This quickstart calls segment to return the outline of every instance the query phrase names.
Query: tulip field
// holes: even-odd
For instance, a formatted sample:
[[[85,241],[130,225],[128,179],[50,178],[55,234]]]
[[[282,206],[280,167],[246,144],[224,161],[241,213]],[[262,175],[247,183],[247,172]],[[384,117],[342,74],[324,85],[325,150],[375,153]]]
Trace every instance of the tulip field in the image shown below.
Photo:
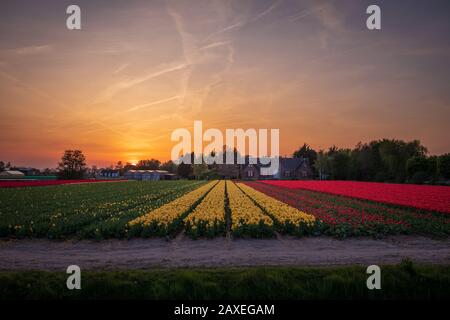
[[[349,182],[345,188],[345,182],[297,181],[178,181],[139,181],[86,184],[68,184],[40,187],[0,188],[0,238],[96,238],[173,237],[183,234],[194,239],[220,237],[251,237],[256,238],[273,237],[279,234],[298,236],[315,236],[326,235],[340,238],[354,236],[372,236],[376,237],[398,234],[411,234],[446,237],[450,234],[450,220],[447,187],[426,187],[424,197],[431,201],[415,200],[419,195],[412,192],[409,196],[412,201],[408,203],[408,190],[420,191],[422,186],[377,184],[362,184],[360,189],[355,187],[356,182]],[[332,183],[336,183],[335,193],[331,188]],[[382,196],[383,187],[388,191]],[[436,189],[436,198],[432,196]],[[399,195],[395,196],[396,189]]]
[[[405,206],[396,206],[380,202],[368,201],[361,199],[301,189],[296,189],[281,187],[273,183],[247,182],[248,186],[275,198],[300,210],[307,212],[315,217],[320,223],[318,233],[327,234],[340,237],[366,235],[412,234],[431,235],[447,237],[450,233],[450,217],[449,213],[414,208]]]
[[[264,182],[271,185],[292,189],[301,189],[327,193],[374,201],[415,208],[450,213],[450,188],[446,186],[415,185],[407,184],[376,183],[372,182],[340,181],[277,181],[273,180]]]
[[[161,181],[156,183],[150,182],[130,182],[74,184],[68,184],[56,186],[17,188],[0,188],[0,237],[30,237],[63,238],[67,237],[90,238],[101,238],[126,237],[126,225],[129,221],[181,196],[186,193],[204,184],[204,182],[180,181]]]

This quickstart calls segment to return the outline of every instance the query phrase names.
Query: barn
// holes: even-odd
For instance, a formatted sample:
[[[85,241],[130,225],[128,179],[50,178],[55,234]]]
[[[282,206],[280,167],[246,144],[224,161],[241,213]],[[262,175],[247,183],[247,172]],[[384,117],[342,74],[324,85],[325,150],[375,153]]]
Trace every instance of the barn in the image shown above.
[[[124,177],[127,179],[132,180],[141,180],[145,181],[154,180],[170,180],[175,179],[175,175],[171,174],[167,171],[163,170],[129,170],[125,173]]]
[[[0,172],[0,179],[18,179],[26,177],[24,176],[26,175],[22,172],[15,170],[8,170]]]

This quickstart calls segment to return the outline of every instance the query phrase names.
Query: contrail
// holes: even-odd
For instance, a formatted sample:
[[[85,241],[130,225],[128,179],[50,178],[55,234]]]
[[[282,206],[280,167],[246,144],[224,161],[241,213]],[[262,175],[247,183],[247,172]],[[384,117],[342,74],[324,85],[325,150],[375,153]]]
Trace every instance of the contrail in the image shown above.
[[[177,95],[173,96],[168,98],[155,101],[148,103],[135,106],[125,111],[130,112],[135,111],[140,109],[149,107],[155,105],[170,101],[181,98],[179,95]]]
[[[99,103],[109,99],[122,90],[127,89],[144,82],[149,80],[171,72],[183,69],[187,67],[187,64],[183,63],[158,71],[150,73],[146,75],[129,80],[125,80],[114,84],[105,90],[103,92],[95,101],[94,103]]]

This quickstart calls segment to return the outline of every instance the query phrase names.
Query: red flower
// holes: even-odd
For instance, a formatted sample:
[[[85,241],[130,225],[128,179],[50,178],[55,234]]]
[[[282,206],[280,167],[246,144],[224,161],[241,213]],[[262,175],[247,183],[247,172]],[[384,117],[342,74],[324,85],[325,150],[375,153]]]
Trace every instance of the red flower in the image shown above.
[[[85,179],[81,179],[79,180],[39,180],[17,181],[0,181],[0,187],[10,188],[19,187],[45,186],[58,185],[65,184],[88,183],[96,182],[100,182],[119,181],[117,180],[95,180]],[[121,181],[126,181],[124,180],[118,180]]]
[[[382,203],[312,191],[301,189],[286,188],[275,186],[276,183],[245,182],[250,186],[298,209],[314,216],[325,225],[330,226],[326,233],[342,236],[342,234],[350,235],[377,234],[391,234],[409,232],[441,235],[450,233],[447,226],[450,221],[449,214],[406,207],[392,207]],[[280,181],[280,184],[296,183],[298,181]]]
[[[415,185],[407,184],[395,184],[367,182],[341,181],[279,181],[270,180],[262,182],[272,185],[292,189],[303,189],[333,194],[374,201],[435,211],[450,213],[450,187],[442,186]]]

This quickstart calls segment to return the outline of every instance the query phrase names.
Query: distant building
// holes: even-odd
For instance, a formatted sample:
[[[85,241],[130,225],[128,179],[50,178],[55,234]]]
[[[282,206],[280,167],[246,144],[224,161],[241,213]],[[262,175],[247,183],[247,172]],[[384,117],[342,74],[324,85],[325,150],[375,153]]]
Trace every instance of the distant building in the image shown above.
[[[24,175],[29,176],[39,175],[40,174],[40,170],[35,168],[27,167],[14,167],[13,170],[22,172]]]
[[[170,173],[168,173],[164,175],[164,180],[177,180],[179,178],[176,174]]]
[[[120,176],[120,170],[108,169],[101,169],[98,176],[104,178],[119,178]]]
[[[129,170],[125,173],[124,177],[127,179],[132,180],[141,180],[145,181],[154,180],[154,181],[159,180],[173,180],[177,178],[176,174],[172,174],[167,171],[163,170]]]
[[[169,173],[168,171],[160,170],[145,170],[146,172],[142,174],[142,180],[164,180],[164,176]]]
[[[309,163],[309,158],[280,158],[280,169],[275,177],[277,179],[296,179],[300,180],[305,179],[311,179],[313,173]]]
[[[24,178],[25,176],[25,174],[23,172],[15,170],[8,170],[0,172],[0,179],[11,179]]]
[[[260,178],[260,170],[261,166],[258,164],[251,164],[247,163],[249,164],[242,165],[241,170],[241,178],[243,179],[256,180]]]
[[[230,164],[217,164],[216,166],[218,175],[223,179],[238,179],[240,175],[240,165]]]
[[[250,157],[246,157],[245,164],[241,165],[240,171],[240,175],[241,179],[255,180],[262,179],[275,179],[298,180],[312,179],[313,173],[307,158],[295,158],[279,157],[279,168],[277,172],[273,175],[262,175],[260,170],[264,167],[258,159],[256,164],[250,163],[249,158]]]
[[[273,175],[262,175],[261,169],[269,166],[261,163],[260,159],[252,158],[246,156],[243,164],[216,164],[211,166],[216,168],[219,176],[224,179],[242,179],[247,180],[270,179],[284,179],[289,180],[312,179],[313,173],[307,158],[295,158],[279,157],[279,167],[277,172]]]

